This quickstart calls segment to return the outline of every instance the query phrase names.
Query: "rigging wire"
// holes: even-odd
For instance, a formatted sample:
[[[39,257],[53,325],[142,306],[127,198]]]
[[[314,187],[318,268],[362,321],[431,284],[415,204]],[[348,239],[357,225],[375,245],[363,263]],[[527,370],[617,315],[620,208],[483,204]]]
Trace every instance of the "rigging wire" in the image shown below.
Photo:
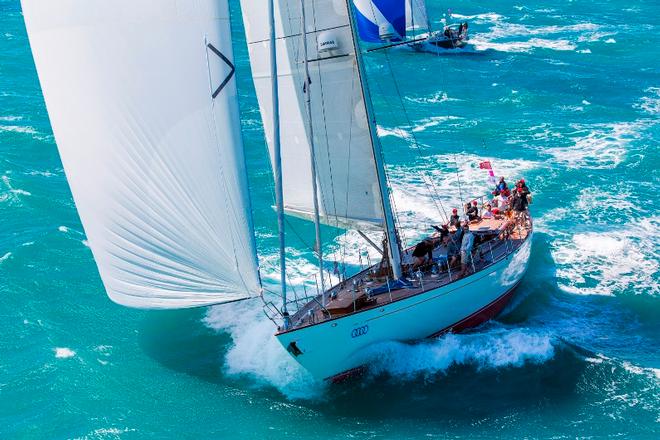
[[[389,55],[389,49],[384,50],[385,55],[396,93],[399,99],[407,123],[410,128],[410,133],[413,141],[412,145],[415,147],[415,151],[418,155],[420,159],[424,159],[421,149],[413,128],[412,123],[402,97],[399,86],[394,73]],[[439,199],[439,193],[437,188],[431,177],[428,177],[428,183],[423,171],[420,174],[424,183],[439,214],[444,215],[445,221],[449,220],[447,213],[442,203]]]

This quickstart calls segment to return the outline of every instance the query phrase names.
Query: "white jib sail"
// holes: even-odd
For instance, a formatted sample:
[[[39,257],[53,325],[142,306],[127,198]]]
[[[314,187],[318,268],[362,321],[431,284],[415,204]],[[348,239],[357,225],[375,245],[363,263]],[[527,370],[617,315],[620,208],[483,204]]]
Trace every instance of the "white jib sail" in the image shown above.
[[[321,222],[342,227],[382,225],[383,219],[380,195],[364,99],[360,84],[346,1],[340,0],[305,0],[311,99]],[[285,211],[308,219],[313,217],[313,194],[311,180],[310,151],[305,100],[304,56],[302,43],[301,0],[275,0],[275,9],[280,107],[282,166]],[[252,71],[268,144],[272,156],[272,113],[268,23],[266,9],[259,1],[240,0],[247,38]],[[319,52],[319,44],[332,40],[337,44],[334,49]]]
[[[22,0],[22,4],[30,42],[55,138],[76,205],[108,295],[112,300],[123,305],[142,308],[182,308],[228,302],[259,295],[260,289],[239,121],[227,0],[48,0]]]

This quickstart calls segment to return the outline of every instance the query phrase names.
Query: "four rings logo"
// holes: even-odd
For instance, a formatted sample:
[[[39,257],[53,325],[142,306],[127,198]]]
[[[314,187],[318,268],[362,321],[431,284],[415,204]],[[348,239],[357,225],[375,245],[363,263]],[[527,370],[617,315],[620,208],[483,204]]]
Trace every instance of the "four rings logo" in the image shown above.
[[[365,326],[358,327],[352,330],[351,333],[351,337],[354,338],[365,335],[367,334],[369,329],[368,325],[363,325]]]

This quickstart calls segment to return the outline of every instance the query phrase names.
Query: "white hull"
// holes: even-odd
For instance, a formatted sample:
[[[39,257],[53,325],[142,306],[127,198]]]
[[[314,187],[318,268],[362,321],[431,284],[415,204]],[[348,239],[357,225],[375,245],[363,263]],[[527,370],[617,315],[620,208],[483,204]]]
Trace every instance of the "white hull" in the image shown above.
[[[527,269],[532,240],[531,233],[517,250],[483,270],[444,286],[379,307],[278,334],[277,338],[286,350],[293,341],[302,354],[293,357],[317,379],[332,379],[341,374],[365,365],[368,361],[365,356],[365,348],[376,343],[387,341],[415,341],[443,332],[475,326],[499,313],[511,297],[513,290],[522,278]]]

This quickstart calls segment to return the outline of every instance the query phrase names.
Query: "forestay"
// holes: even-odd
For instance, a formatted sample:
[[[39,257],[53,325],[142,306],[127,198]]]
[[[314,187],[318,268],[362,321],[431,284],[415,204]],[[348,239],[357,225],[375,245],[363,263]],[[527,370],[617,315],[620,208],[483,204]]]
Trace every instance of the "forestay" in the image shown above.
[[[361,86],[346,1],[337,0],[306,0],[305,4],[310,84],[306,85],[302,39],[301,0],[275,0],[276,40],[279,85],[282,167],[285,210],[290,214],[313,218],[313,195],[311,178],[310,147],[305,100],[305,93],[311,92],[312,118],[321,222],[342,227],[361,227],[364,223],[382,225],[383,219],[381,199],[364,98]],[[268,23],[266,9],[261,3],[250,0],[241,0],[253,76],[271,156],[273,152],[272,133],[273,135]],[[328,50],[319,50],[320,45]]]
[[[33,54],[58,148],[89,243],[110,298],[120,304],[143,308],[181,308],[234,301],[261,294],[240,133],[227,0],[176,0],[75,0],[57,1],[23,0],[23,8]]]

